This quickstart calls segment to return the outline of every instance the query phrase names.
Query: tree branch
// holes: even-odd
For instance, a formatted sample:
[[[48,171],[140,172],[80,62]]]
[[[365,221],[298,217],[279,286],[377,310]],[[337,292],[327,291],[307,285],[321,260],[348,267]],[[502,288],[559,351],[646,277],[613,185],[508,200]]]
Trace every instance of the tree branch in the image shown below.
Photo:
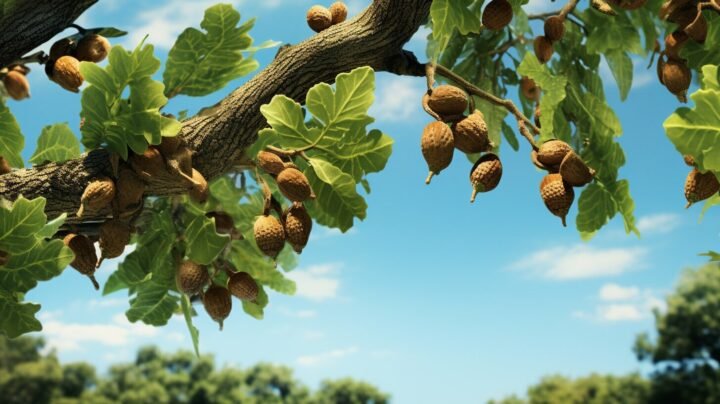
[[[234,164],[242,158],[246,148],[256,141],[258,131],[268,125],[260,112],[260,106],[267,103],[277,94],[283,94],[299,102],[303,101],[308,90],[318,82],[333,82],[336,75],[363,66],[370,66],[376,70],[416,76],[424,75],[411,53],[402,51],[403,46],[427,19],[431,0],[375,0],[368,8],[354,19],[331,27],[301,43],[283,49],[272,63],[245,84],[232,93],[210,112],[198,115],[184,122],[181,135],[193,151],[193,166],[209,180],[232,169]],[[20,195],[30,198],[41,196],[47,198],[46,213],[51,217],[76,211],[84,188],[91,179],[112,173],[107,151],[101,149],[92,151],[79,158],[60,164],[53,163],[28,169],[16,170],[0,177],[0,195],[13,201]],[[152,180],[146,186],[146,195],[168,195],[184,193],[188,190],[180,186]],[[83,221],[92,221],[109,214],[109,210],[94,217],[83,217]],[[69,221],[78,221],[73,216]]]

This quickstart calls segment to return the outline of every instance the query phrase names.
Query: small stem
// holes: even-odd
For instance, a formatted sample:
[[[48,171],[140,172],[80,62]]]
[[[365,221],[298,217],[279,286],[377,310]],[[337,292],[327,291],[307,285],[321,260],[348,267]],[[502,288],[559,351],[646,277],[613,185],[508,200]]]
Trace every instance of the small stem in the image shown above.
[[[80,34],[84,34],[87,30],[84,28],[78,25],[73,23],[72,25],[71,23],[69,27],[74,28],[78,30]]]

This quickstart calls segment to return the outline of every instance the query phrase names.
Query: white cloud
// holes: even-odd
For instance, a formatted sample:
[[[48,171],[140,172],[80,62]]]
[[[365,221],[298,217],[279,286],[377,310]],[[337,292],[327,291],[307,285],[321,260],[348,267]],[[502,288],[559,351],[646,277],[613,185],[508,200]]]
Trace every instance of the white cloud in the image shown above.
[[[311,242],[323,239],[332,238],[340,236],[346,236],[358,233],[357,232],[357,229],[354,227],[350,229],[344,233],[339,229],[335,228],[321,227],[319,229],[315,230],[311,233],[310,240]]]
[[[613,283],[609,283],[602,286],[599,292],[599,296],[601,300],[608,301],[627,300],[632,299],[638,296],[640,292],[637,287],[624,287]]]
[[[568,280],[611,276],[618,275],[641,266],[641,260],[648,252],[642,248],[597,248],[584,245],[577,245],[572,247],[557,247],[538,251],[512,264],[510,268],[530,271],[548,279],[559,280]]]
[[[423,85],[424,81],[413,77],[393,76],[379,83],[375,102],[371,108],[370,115],[375,117],[379,121],[404,121],[417,114],[420,109],[420,103],[416,101],[422,98],[424,90]]]
[[[661,233],[668,233],[678,227],[681,223],[680,217],[678,215],[669,213],[663,213],[659,214],[655,214],[641,217],[638,221],[637,226],[638,230],[644,234]]]
[[[598,313],[599,319],[610,322],[623,321],[635,321],[643,319],[646,314],[642,312],[639,307],[633,304],[612,304],[610,305],[605,305],[598,308]]]
[[[296,361],[300,366],[316,366],[339,360],[356,353],[360,350],[357,347],[354,346],[342,349],[337,349],[313,355],[304,355],[297,358]]]
[[[296,270],[285,275],[296,282],[296,295],[317,301],[322,301],[336,297],[340,284],[340,280],[335,276],[342,265],[336,263],[316,265],[303,270]]]
[[[130,323],[123,313],[113,316],[111,323],[67,323],[54,319],[44,322],[42,334],[46,337],[48,347],[57,349],[61,351],[74,351],[84,349],[87,344],[97,344],[112,347],[119,347],[127,345],[139,338],[149,338],[157,336],[159,332],[158,328],[140,323]]]

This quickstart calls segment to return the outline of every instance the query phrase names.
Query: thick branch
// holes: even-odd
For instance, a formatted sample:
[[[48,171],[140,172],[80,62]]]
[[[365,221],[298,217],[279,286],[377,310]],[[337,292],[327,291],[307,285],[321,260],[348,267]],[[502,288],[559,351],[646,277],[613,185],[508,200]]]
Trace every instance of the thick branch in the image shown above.
[[[242,156],[246,148],[256,140],[258,131],[267,125],[259,109],[277,94],[283,94],[302,103],[308,90],[317,82],[332,82],[337,74],[363,66],[370,66],[377,70],[417,76],[424,75],[414,57],[401,49],[427,18],[431,0],[375,0],[367,9],[354,19],[334,26],[301,43],[284,48],[270,65],[208,112],[200,114],[184,122],[181,134],[194,151],[193,166],[210,179],[229,171]],[[40,167],[18,170],[0,177],[0,195],[13,201],[21,194],[29,198],[43,196],[47,198],[46,213],[53,217],[65,212],[76,212],[85,185],[93,178],[111,174],[107,151],[95,150],[80,158],[60,164],[50,164]],[[146,195],[167,195],[184,193],[187,189],[158,182],[148,184]]]

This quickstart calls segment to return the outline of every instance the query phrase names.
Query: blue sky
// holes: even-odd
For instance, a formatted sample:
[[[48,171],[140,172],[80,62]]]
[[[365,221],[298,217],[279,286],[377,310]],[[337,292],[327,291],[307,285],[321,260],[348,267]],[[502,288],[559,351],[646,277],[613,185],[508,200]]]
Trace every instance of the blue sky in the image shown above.
[[[620,373],[642,369],[630,351],[635,333],[652,329],[651,307],[662,307],[663,296],[672,289],[682,269],[705,261],[696,254],[718,247],[718,211],[712,211],[699,223],[700,206],[684,210],[683,183],[688,170],[664,134],[661,123],[679,104],[656,80],[653,70],[644,70],[645,61],[637,61],[634,87],[627,102],[621,103],[614,82],[608,80],[607,94],[625,129],[621,141],[629,160],[620,175],[630,180],[642,237],[626,236],[618,217],[590,242],[583,242],[574,228],[575,210],[571,211],[568,229],[547,212],[537,192],[542,175],[530,164],[525,143],[517,153],[506,147],[502,151],[504,175],[499,188],[470,204],[467,177],[471,164],[458,153],[454,164],[426,187],[426,168],[419,149],[419,138],[429,118],[420,108],[424,79],[378,74],[375,107],[376,126],[395,138],[394,153],[385,171],[371,176],[368,217],[346,234],[318,227],[292,276],[298,283],[298,296],[273,295],[264,321],[256,321],[236,309],[221,332],[203,315],[196,321],[201,331],[201,351],[215,354],[218,362],[247,366],[262,360],[293,366],[299,378],[314,387],[323,379],[350,376],[368,380],[393,395],[395,403],[480,402],[518,392],[548,373],[580,375],[593,371]],[[132,360],[138,346],[155,343],[168,351],[191,347],[184,324],[179,317],[162,329],[128,323],[123,314],[128,304],[122,293],[102,298],[85,279],[70,269],[59,278],[38,287],[27,298],[42,303],[46,339],[64,361],[86,360],[103,369],[112,362]],[[204,9],[215,1],[139,1],[103,0],[78,21],[85,26],[116,26],[132,34],[115,42],[133,47],[146,33],[163,61],[177,34],[187,26],[198,26]],[[41,68],[35,68],[30,77],[33,99],[9,103],[27,137],[26,160],[32,154],[37,136],[44,125],[66,121],[78,131],[79,96],[65,91],[46,79]],[[305,11],[314,1],[274,0],[261,2],[235,1],[244,19],[255,16],[258,20],[252,34],[258,43],[268,39],[296,43],[313,34],[304,23]],[[201,99],[174,98],[168,110],[196,109],[212,104],[242,83],[241,79],[220,93]],[[111,260],[104,264],[97,278],[103,283],[118,263]],[[407,47],[424,56],[423,35],[417,35]],[[350,1],[351,16],[370,1]],[[272,50],[257,55],[264,66],[276,52]],[[551,2],[532,1],[532,8],[555,7]]]

